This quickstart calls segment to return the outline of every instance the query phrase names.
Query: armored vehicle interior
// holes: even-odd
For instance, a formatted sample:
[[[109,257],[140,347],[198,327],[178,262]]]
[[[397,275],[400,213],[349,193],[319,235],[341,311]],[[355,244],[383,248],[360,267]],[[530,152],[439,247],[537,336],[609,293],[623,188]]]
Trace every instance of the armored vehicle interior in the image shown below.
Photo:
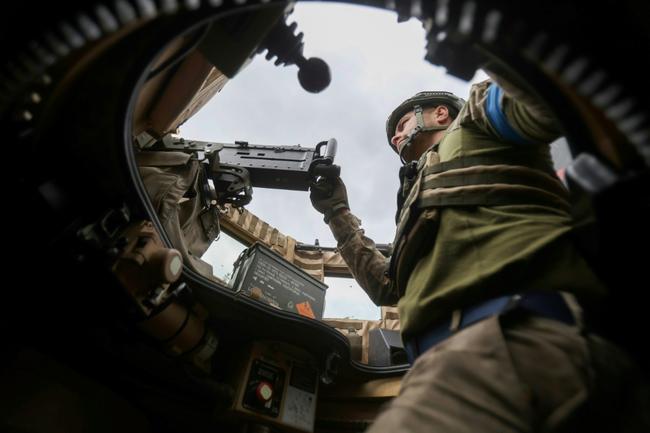
[[[6,242],[11,260],[5,287],[0,411],[3,431],[28,432],[136,431],[145,432],[239,431],[244,432],[362,432],[399,390],[400,381],[409,368],[399,337],[399,317],[395,307],[383,307],[378,321],[323,317],[324,277],[351,277],[335,246],[310,245],[280,230],[246,209],[257,187],[306,191],[314,177],[336,174],[336,141],[327,137],[306,146],[266,146],[243,142],[197,141],[179,134],[179,128],[264,51],[277,65],[294,65],[300,70],[296,85],[316,94],[336,76],[321,59],[302,56],[302,36],[288,20],[295,2],[243,0],[109,0],[50,4],[29,1],[7,6],[3,19],[20,26],[1,25],[0,114],[6,144]],[[644,311],[628,297],[647,287],[644,247],[649,243],[650,97],[644,72],[621,46],[628,45],[645,54],[650,47],[646,20],[650,7],[644,2],[601,3],[584,12],[575,2],[535,1],[519,6],[500,1],[444,0],[361,0],[348,3],[390,11],[400,21],[421,20],[426,36],[426,61],[467,82],[478,68],[512,75],[549,105],[560,120],[572,154],[565,181],[575,198],[575,214],[587,212],[590,223],[576,229],[611,294],[596,323],[609,336],[647,362],[632,330]],[[216,276],[202,255],[222,233],[247,246],[229,278]],[[381,245],[387,256],[391,245]]]

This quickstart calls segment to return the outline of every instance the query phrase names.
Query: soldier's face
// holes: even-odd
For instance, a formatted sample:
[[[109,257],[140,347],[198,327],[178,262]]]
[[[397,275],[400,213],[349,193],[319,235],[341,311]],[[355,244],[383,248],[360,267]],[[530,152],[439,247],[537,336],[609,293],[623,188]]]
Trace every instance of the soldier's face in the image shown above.
[[[390,140],[399,152],[400,145],[407,137],[410,132],[417,126],[417,123],[415,115],[413,111],[411,111],[404,115],[399,121],[396,127],[394,137]]]
[[[408,162],[418,159],[431,145],[435,144],[435,139],[437,136],[436,131],[423,132],[415,136],[410,146],[402,153],[402,157]],[[411,132],[417,125],[417,120],[414,112],[410,111],[401,117],[396,126],[394,135],[391,139],[392,146],[397,150],[398,154],[405,143],[406,139]],[[437,107],[431,107],[423,109],[423,118],[425,126],[431,126],[439,124],[436,113]]]

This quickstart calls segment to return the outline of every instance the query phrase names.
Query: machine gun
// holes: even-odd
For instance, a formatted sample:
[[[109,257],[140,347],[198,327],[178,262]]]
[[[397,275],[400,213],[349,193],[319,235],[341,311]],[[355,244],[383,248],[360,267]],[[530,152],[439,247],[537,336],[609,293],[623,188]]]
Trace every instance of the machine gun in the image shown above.
[[[168,134],[153,146],[150,150],[178,151],[194,153],[204,165],[204,197],[208,204],[214,200],[220,205],[230,204],[236,207],[246,206],[252,199],[252,187],[307,191],[314,180],[318,177],[335,177],[340,175],[340,167],[333,164],[337,149],[337,141],[333,138],[320,142],[313,148],[306,148],[299,145],[293,146],[275,146],[251,144],[245,141],[237,141],[233,143],[220,143],[189,140]]]

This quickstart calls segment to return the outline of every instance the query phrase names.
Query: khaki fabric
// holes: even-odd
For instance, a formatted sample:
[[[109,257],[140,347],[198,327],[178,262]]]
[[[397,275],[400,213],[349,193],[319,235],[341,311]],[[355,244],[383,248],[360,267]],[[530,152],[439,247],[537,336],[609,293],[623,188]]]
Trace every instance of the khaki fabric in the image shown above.
[[[421,355],[403,380],[401,391],[370,428],[368,433],[421,432],[459,433],[556,432],[650,432],[648,389],[640,384],[638,375],[624,354],[606,342],[594,336],[584,336],[579,328],[549,319],[527,315],[515,311],[504,316],[490,318],[464,329]]]
[[[360,227],[361,221],[351,213],[339,213],[330,219],[329,226],[337,242],[340,253],[354,278],[365,291],[373,302],[378,305],[392,305],[398,302],[398,296],[388,275],[389,260],[377,250],[374,241],[364,235],[364,230]]]
[[[175,248],[181,252],[185,264],[206,277],[216,281],[210,265],[200,259],[218,234],[218,217],[214,211],[203,212],[200,193],[199,174],[201,169],[199,161],[192,155],[181,152],[159,152],[147,151],[136,155],[140,173],[152,203],[165,230]]]

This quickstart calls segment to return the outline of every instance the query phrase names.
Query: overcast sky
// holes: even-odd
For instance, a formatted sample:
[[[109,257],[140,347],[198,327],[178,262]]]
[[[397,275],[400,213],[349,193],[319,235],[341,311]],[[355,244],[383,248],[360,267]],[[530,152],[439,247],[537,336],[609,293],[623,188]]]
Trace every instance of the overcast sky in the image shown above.
[[[297,66],[279,67],[259,55],[198,113],[180,128],[181,135],[187,138],[208,141],[229,142],[244,140],[254,144],[315,146],[318,142],[333,137],[338,140],[338,151],[335,162],[341,166],[341,176],[346,184],[352,212],[362,219],[366,234],[380,244],[393,241],[399,159],[389,148],[385,134],[385,122],[388,114],[403,100],[422,90],[448,90],[466,99],[470,84],[445,74],[445,70],[425,62],[425,36],[420,21],[414,20],[397,24],[397,15],[386,11],[357,6],[315,3],[299,3],[288,20],[298,22],[298,31],[304,33],[304,57],[320,57],[329,64],[332,75],[331,86],[317,95],[302,90],[297,78]],[[257,188],[253,193],[253,201],[246,208],[283,232],[304,243],[313,243],[317,237],[323,246],[335,246],[335,241],[320,215],[311,206],[308,193]],[[324,316],[378,319],[379,311],[356,284],[349,280],[331,278],[326,281],[329,285]],[[226,273],[238,253],[225,239],[206,254],[205,259],[212,262],[217,275]],[[472,82],[484,79],[486,75],[479,73]]]

